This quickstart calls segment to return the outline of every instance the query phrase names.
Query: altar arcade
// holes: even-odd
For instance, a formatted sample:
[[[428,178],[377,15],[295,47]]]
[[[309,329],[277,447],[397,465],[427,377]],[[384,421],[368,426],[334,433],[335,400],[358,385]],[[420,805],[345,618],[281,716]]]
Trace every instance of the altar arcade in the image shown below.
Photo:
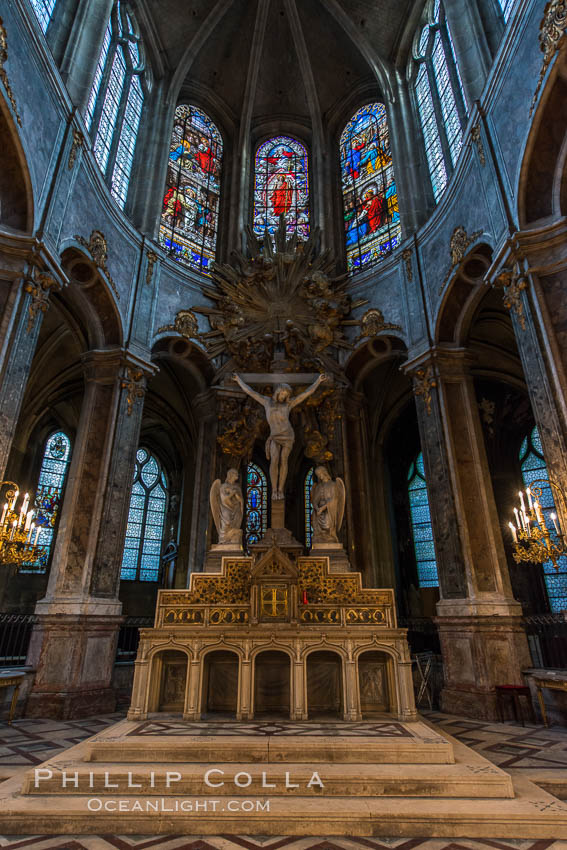
[[[160,590],[154,628],[141,630],[128,720],[143,720],[152,712],[183,712],[183,719],[194,721],[218,712],[246,721],[262,715],[275,715],[297,721],[332,716],[355,722],[387,711],[400,721],[417,720],[406,631],[397,627],[393,590],[363,588],[360,573],[330,573],[328,557],[299,557],[295,563],[275,545],[260,557],[223,558],[221,574],[193,573],[189,590]]]

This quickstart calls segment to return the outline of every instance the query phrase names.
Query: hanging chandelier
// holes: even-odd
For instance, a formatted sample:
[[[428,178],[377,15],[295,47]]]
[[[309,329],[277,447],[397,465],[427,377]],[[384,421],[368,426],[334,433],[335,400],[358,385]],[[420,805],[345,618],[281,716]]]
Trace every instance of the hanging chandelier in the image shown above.
[[[551,481],[543,479],[535,482],[524,491],[519,492],[520,503],[518,508],[514,508],[514,522],[509,523],[514,545],[513,556],[516,563],[526,562],[543,563],[551,561],[555,570],[559,570],[558,560],[567,553],[563,532],[556,513],[552,512],[548,515],[553,525],[552,531],[548,526],[544,511],[541,506],[541,502],[544,486],[550,486],[559,497],[564,507],[565,499],[563,492]]]
[[[36,561],[43,550],[37,545],[41,527],[34,523],[34,509],[30,507],[30,495],[26,493],[18,506],[20,492],[17,484],[10,481],[4,481],[0,486],[0,491],[5,488],[4,499],[0,521],[0,564],[19,564]]]

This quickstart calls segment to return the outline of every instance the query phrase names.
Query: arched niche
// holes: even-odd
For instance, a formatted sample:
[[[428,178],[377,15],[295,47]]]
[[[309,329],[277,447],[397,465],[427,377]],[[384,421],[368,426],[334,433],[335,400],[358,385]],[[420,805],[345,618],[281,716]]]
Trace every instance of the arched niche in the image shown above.
[[[343,668],[341,655],[333,651],[325,650],[316,650],[308,655],[306,662],[307,708],[309,719],[343,717],[344,708]]]
[[[153,662],[158,668],[158,675],[153,680],[159,682],[159,690],[157,704],[153,710],[170,713],[180,713],[184,711],[185,695],[188,667],[188,656],[179,650],[165,650],[154,656]]]
[[[291,689],[290,685],[291,671],[291,664],[289,654],[279,650],[266,650],[258,653],[254,660],[254,716],[268,715],[289,718],[291,702]]]
[[[239,658],[236,652],[228,650],[214,650],[207,653],[204,660],[203,669],[202,700],[202,715],[220,714],[232,718],[236,717],[238,697],[239,675]]]
[[[375,650],[369,650],[361,653],[358,657],[358,671],[361,715],[363,719],[371,718],[377,715],[390,711],[392,702],[391,659],[387,653]]]

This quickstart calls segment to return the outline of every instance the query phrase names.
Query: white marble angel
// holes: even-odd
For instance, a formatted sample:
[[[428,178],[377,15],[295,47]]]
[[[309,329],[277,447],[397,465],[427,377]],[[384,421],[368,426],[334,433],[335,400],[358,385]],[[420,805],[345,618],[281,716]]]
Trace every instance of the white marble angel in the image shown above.
[[[221,483],[220,478],[214,481],[210,491],[210,504],[220,544],[233,544],[239,548],[242,544],[242,531],[241,527],[244,508],[242,491],[238,482],[239,476],[238,470],[233,468],[228,470],[225,482]]]
[[[326,467],[320,466],[315,469],[315,475],[318,480],[311,489],[311,498],[312,512],[311,516],[313,533],[312,538],[312,545],[335,544],[339,542],[338,535],[343,521],[345,504],[345,486],[343,481],[340,477],[333,481]]]

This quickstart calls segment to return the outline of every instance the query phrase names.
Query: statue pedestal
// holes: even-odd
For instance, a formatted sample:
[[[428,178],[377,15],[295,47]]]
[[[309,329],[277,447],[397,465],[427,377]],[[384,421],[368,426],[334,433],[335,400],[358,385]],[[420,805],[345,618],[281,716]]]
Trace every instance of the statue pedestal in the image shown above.
[[[303,553],[303,545],[296,540],[291,532],[285,526],[285,499],[272,500],[271,511],[271,525],[266,532],[262,539],[257,543],[249,547],[254,554],[262,555],[274,546],[278,547],[289,556],[294,557],[300,557]]]
[[[244,557],[244,552],[242,546],[232,543],[228,544],[213,544],[207,554],[204,567],[204,572],[211,573],[222,573],[222,557],[240,558]]]
[[[329,573],[336,573],[351,572],[351,566],[349,560],[342,543],[321,543],[312,545],[310,552],[311,557],[329,557]]]

